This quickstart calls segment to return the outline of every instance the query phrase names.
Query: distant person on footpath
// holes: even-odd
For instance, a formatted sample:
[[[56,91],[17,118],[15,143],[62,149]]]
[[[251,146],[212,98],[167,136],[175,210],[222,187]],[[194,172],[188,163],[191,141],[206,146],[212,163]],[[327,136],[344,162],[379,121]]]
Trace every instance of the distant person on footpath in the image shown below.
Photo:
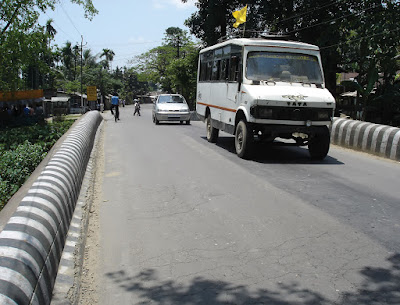
[[[113,113],[113,109],[114,107],[115,114],[115,118],[116,120],[120,120],[119,117],[119,98],[117,93],[115,92],[112,97],[111,100],[111,105],[112,103],[111,110],[112,114]]]
[[[140,104],[138,100],[135,100],[134,109],[135,107],[134,114],[133,113],[134,117],[136,113],[140,116],[141,115],[140,112]]]

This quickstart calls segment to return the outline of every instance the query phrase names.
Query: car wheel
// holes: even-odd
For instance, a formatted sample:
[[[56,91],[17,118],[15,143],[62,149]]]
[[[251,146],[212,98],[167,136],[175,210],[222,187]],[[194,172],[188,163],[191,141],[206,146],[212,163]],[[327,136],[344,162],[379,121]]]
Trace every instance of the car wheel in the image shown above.
[[[210,113],[207,117],[206,122],[207,134],[207,138],[208,142],[215,143],[217,142],[219,130],[213,127],[211,121],[211,117]]]
[[[308,144],[309,153],[312,159],[319,160],[323,160],[327,155],[329,150],[330,144],[330,134],[329,130],[327,126],[322,126],[320,132],[311,137]]]
[[[183,124],[183,121],[180,121],[180,124]]]
[[[155,115],[155,124],[158,125],[159,125],[159,121]]]
[[[249,158],[252,152],[253,146],[253,135],[248,125],[245,121],[241,120],[237,125],[235,135],[235,147],[237,155],[241,158],[245,159]]]
[[[190,120],[187,120],[186,123],[186,125],[190,125]]]

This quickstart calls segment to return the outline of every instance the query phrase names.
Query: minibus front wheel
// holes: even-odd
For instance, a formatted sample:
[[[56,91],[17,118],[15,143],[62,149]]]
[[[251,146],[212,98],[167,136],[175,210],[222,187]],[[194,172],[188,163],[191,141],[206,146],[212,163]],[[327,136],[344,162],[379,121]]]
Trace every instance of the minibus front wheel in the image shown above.
[[[249,158],[252,152],[253,146],[253,136],[252,131],[249,127],[249,126],[245,121],[241,120],[240,120],[236,127],[235,138],[235,146],[236,152],[239,157],[244,159]]]
[[[327,155],[329,150],[330,144],[330,132],[327,126],[321,126],[319,132],[314,135],[315,136],[310,137],[308,145],[309,153],[312,159],[319,160],[320,160],[324,159]]]
[[[219,131],[220,130],[212,126],[211,118],[211,114],[208,114],[206,121],[207,134],[207,138],[208,142],[215,143],[217,142]]]

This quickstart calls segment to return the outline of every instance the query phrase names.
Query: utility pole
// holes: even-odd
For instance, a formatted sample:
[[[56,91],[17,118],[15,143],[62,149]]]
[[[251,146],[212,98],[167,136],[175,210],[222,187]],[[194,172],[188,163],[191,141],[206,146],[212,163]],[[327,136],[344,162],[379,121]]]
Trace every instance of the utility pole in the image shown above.
[[[179,51],[180,47],[180,37],[178,33],[177,38],[177,57],[179,60],[180,54],[180,49]]]

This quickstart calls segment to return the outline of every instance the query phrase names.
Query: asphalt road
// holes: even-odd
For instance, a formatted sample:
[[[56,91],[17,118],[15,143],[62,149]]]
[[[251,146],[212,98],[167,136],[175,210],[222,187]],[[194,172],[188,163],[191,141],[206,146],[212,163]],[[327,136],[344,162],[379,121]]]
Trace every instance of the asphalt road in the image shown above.
[[[400,163],[332,146],[328,157],[322,162],[310,161],[307,149],[287,146],[258,146],[259,151],[253,160],[242,160],[235,155],[233,137],[221,132],[218,144],[208,143],[205,137],[205,123],[193,122],[189,126],[172,123],[153,125],[151,118],[151,105],[142,105],[142,117],[132,116],[133,107],[121,108],[121,120],[115,123],[109,113],[105,113],[104,136],[104,166],[98,208],[99,246],[89,248],[88,255],[98,255],[91,275],[98,281],[94,292],[100,304],[400,304]]]

